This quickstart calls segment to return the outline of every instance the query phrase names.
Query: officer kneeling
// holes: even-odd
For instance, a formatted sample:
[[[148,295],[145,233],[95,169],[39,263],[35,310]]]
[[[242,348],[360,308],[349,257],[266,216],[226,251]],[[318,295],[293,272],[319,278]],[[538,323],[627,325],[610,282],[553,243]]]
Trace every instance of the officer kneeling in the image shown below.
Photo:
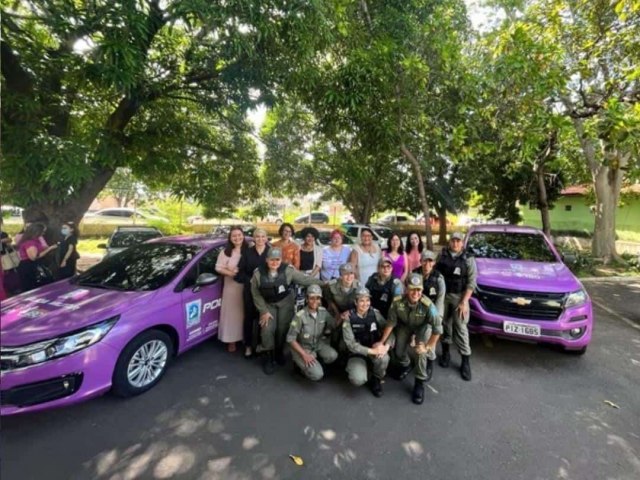
[[[356,307],[350,310],[348,319],[343,322],[342,327],[344,341],[349,353],[349,357],[346,368],[349,380],[353,385],[360,386],[367,382],[369,375],[368,371],[370,365],[374,373],[371,377],[370,386],[372,393],[377,397],[382,396],[382,387],[381,382],[384,378],[389,361],[388,351],[390,347],[381,342],[381,333],[385,323],[384,319],[378,311],[371,307],[370,291],[361,286],[356,292]]]
[[[262,349],[264,357],[263,362],[263,371],[269,375],[274,374],[276,362],[283,365],[285,361],[283,350],[290,324],[294,316],[294,309],[295,299],[293,283],[308,286],[323,283],[311,277],[308,277],[288,264],[282,262],[282,250],[274,247],[268,251],[266,265],[258,267],[254,272],[251,282],[251,290],[255,305],[260,314],[259,323],[261,329]]]
[[[424,382],[430,378],[437,342],[442,332],[442,321],[435,306],[428,297],[423,296],[423,279],[421,275],[412,273],[408,278],[407,292],[405,296],[397,298],[391,306],[387,322],[381,341],[386,342],[394,329],[396,337],[395,354],[401,368],[397,378],[402,379],[411,371],[411,360],[409,354],[411,340],[415,335],[415,344],[413,352],[417,358],[416,365],[415,381],[412,396],[412,401],[417,404],[422,404],[424,399]]]
[[[299,311],[291,323],[286,339],[292,350],[292,357],[295,364],[308,379],[319,382],[324,376],[323,368],[317,359],[318,355],[325,364],[333,363],[337,358],[338,354],[329,344],[329,328],[333,320],[327,310],[321,306],[322,290],[319,285],[312,285],[307,288],[307,306]]]

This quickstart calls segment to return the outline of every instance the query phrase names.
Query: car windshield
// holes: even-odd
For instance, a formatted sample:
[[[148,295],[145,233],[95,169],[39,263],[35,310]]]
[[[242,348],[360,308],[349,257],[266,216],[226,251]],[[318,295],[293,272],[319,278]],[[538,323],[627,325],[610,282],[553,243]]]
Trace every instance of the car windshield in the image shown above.
[[[125,248],[142,243],[148,240],[162,236],[158,231],[133,231],[131,232],[117,232],[112,238],[110,246],[112,248]]]
[[[117,255],[108,258],[73,279],[73,283],[83,286],[129,291],[142,291],[158,289],[172,280],[194,256],[200,248],[192,245],[161,243],[138,244]]]
[[[542,235],[531,233],[497,232],[474,232],[470,237],[467,243],[467,250],[478,258],[520,260],[540,262],[557,262],[557,259]]]
[[[389,239],[393,231],[387,228],[375,228],[374,226],[373,230],[381,237],[387,239]]]

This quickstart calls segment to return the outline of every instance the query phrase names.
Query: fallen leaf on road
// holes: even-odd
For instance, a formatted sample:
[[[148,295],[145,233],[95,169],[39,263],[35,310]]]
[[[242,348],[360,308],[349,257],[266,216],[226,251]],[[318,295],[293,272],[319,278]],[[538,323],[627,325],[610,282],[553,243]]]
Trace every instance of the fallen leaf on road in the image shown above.
[[[612,408],[619,409],[620,407],[616,404],[609,400],[604,400],[604,403],[612,407]]]
[[[303,459],[299,456],[293,455],[289,455],[289,457],[296,465],[300,466],[304,465],[304,463]]]

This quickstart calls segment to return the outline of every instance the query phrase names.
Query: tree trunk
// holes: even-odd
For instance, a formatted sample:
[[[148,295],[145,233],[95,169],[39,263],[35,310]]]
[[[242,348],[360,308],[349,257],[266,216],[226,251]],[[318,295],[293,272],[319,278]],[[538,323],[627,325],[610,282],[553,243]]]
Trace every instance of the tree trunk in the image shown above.
[[[441,245],[447,245],[447,211],[445,207],[441,205],[437,210],[439,221],[439,236],[438,243]]]
[[[629,162],[630,154],[616,149],[608,149],[608,146],[599,140],[602,146],[603,156],[602,163],[596,156],[596,140],[591,139],[585,130],[583,118],[572,118],[573,123],[587,164],[591,172],[596,200],[594,215],[595,220],[592,244],[592,257],[602,258],[605,264],[609,263],[612,259],[622,260],[617,254],[615,242],[616,230],[615,216],[623,179],[623,174]],[[566,99],[564,105],[570,105]]]
[[[32,222],[36,221],[44,223],[47,227],[45,238],[50,245],[61,240],[61,236],[60,229],[63,222],[72,222],[78,226],[84,214],[98,194],[105,186],[116,170],[110,167],[104,167],[89,181],[80,189],[78,193],[61,204],[51,202],[41,203],[29,206],[24,210],[23,215],[25,222]]]
[[[425,222],[425,231],[427,246],[428,250],[433,250],[433,244],[432,233],[430,223],[430,215],[428,201],[424,185],[424,181],[419,161],[415,157],[402,141],[400,144],[400,148],[403,154],[410,162],[413,168],[418,187],[421,205],[423,210]]]
[[[547,237],[551,238],[551,231],[548,201],[546,187],[544,179],[544,163],[539,163],[535,170],[537,181],[537,198],[538,208],[540,211],[543,231]]]
[[[610,263],[612,259],[617,258],[615,239],[616,233],[615,224],[616,210],[618,202],[622,179],[622,171],[602,164],[597,172],[593,173],[593,177],[596,201],[594,214],[595,218],[594,234],[592,241],[592,255],[597,258],[602,258],[605,264]]]

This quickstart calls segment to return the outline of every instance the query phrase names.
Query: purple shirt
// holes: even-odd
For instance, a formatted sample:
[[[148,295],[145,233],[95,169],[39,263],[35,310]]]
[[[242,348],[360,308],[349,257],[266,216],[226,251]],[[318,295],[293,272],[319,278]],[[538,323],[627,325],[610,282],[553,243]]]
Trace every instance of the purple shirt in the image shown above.
[[[392,263],[392,275],[394,278],[401,279],[404,273],[405,265],[405,253],[401,254],[394,262],[393,258],[392,258],[387,250],[384,254],[386,258],[390,259]]]
[[[39,239],[33,239],[22,242],[19,246],[19,254],[20,260],[29,260],[27,253],[27,249],[34,247],[37,249],[37,253],[39,254],[45,249]]]

